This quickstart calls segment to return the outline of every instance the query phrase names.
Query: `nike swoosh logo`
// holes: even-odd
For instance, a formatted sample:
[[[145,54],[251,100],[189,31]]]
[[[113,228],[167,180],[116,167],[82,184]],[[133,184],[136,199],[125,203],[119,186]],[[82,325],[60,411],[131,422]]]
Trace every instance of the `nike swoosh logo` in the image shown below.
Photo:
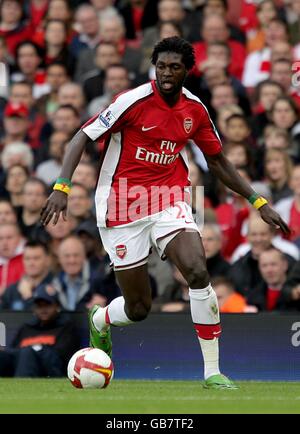
[[[142,131],[148,131],[157,127],[158,126],[147,127],[149,128],[147,128],[143,126],[142,129]]]

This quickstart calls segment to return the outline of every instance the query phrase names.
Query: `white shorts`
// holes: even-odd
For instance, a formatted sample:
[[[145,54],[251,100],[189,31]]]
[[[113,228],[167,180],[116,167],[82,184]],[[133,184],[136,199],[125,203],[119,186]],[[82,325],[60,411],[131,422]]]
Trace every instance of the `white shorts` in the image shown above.
[[[156,248],[162,259],[164,259],[164,252],[167,245],[177,234],[183,230],[188,231],[195,231],[200,233],[199,229],[193,219],[191,207],[184,202],[177,202],[175,205],[168,208],[159,213],[126,225],[117,226],[108,228],[99,228],[100,234],[104,248],[109,255],[113,266],[116,271],[120,271],[140,266],[147,263],[151,248],[152,247]]]

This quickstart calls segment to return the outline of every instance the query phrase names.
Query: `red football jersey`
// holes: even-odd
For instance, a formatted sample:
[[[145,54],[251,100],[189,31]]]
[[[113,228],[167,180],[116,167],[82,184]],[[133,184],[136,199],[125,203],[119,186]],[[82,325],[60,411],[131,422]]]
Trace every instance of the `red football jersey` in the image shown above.
[[[205,154],[212,155],[221,152],[222,146],[217,132],[210,118],[207,110],[200,100],[183,87],[179,101],[172,108],[167,104],[158,92],[155,82],[151,82],[128,91],[118,96],[107,109],[93,117],[82,127],[82,131],[92,140],[105,139],[104,153],[95,196],[98,226],[114,226],[129,223],[165,209],[173,203],[184,198],[185,187],[189,185],[187,157],[184,148],[188,140],[193,140]]]

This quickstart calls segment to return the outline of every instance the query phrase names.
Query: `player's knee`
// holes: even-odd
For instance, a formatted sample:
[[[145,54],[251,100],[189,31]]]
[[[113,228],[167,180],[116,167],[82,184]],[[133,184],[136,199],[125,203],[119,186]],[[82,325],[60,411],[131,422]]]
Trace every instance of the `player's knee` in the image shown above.
[[[151,307],[151,301],[149,302],[141,301],[129,306],[128,305],[127,314],[128,318],[132,321],[137,322],[144,320],[148,315],[150,311]]]
[[[209,283],[210,280],[208,272],[206,267],[204,263],[199,263],[201,264],[196,264],[188,268],[186,279],[188,283],[191,288],[201,288],[206,287]]]

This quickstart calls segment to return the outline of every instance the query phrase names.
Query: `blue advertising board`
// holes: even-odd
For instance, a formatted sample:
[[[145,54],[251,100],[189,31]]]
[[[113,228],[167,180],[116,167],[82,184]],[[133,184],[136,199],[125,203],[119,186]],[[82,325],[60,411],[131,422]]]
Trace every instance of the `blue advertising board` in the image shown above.
[[[220,355],[222,372],[236,380],[289,381],[300,381],[300,315],[279,314],[271,313],[269,314],[228,314],[222,315],[222,325],[223,331],[220,341]],[[121,379],[146,379],[157,380],[166,379],[189,380],[202,379],[203,373],[203,365],[200,348],[189,314],[151,314],[148,319],[140,323],[126,327],[113,328],[113,359],[115,366],[115,377]],[[0,322],[6,331],[6,340],[8,344],[21,324],[30,318],[30,313],[0,313]],[[88,346],[88,334],[86,314],[72,314],[71,317],[76,321],[81,337],[82,347]]]

